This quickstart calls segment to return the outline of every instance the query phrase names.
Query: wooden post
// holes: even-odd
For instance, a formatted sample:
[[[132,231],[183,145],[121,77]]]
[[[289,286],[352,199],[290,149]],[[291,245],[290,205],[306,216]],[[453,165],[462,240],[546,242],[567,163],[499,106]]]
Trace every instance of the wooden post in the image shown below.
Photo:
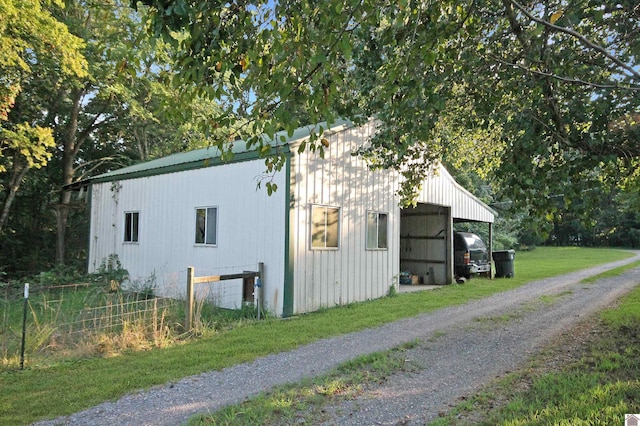
[[[185,319],[185,331],[190,331],[192,326],[193,312],[193,300],[194,296],[193,292],[194,286],[194,267],[188,267],[187,286],[186,292]]]
[[[260,320],[262,307],[262,299],[264,283],[264,263],[259,261],[258,268],[258,279],[261,286],[256,288],[257,309],[258,311],[258,320]]]
[[[158,322],[158,318],[157,311],[158,307],[157,305],[158,297],[154,297],[153,300],[153,307],[152,316],[153,330],[154,338],[157,342],[158,336],[159,338]],[[146,312],[146,307],[145,310]]]

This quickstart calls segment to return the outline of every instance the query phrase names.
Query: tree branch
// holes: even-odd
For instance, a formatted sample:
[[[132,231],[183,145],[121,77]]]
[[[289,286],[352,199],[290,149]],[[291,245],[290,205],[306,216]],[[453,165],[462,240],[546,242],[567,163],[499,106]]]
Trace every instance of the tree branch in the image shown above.
[[[523,35],[523,31],[522,27],[518,21],[512,7],[511,0],[503,0],[503,4],[505,8],[505,12],[510,25],[514,34],[521,44],[525,51],[529,51],[529,45],[528,41]]]
[[[496,56],[491,55],[492,59],[502,64],[523,70],[530,73],[545,77],[547,77],[573,84],[585,85],[596,88],[607,89],[618,89],[636,91],[640,91],[640,86],[636,86],[615,84],[607,84],[595,83],[576,78],[571,78],[560,76],[556,74],[546,72],[538,70],[535,70],[519,64],[506,61]]]
[[[74,177],[76,172],[87,167],[88,165],[93,164],[93,166],[83,172],[80,176],[75,179],[75,183],[81,181],[88,177],[93,171],[103,164],[109,161],[114,160],[119,157],[115,156],[108,156],[110,157],[105,157],[93,160],[86,161],[74,168],[73,167],[73,171]]]
[[[285,99],[297,90],[322,68],[323,63],[318,63],[301,78],[284,96],[280,96],[279,99],[266,106],[266,108],[257,115],[243,123],[238,130],[235,131],[229,136],[234,137],[239,135],[239,130],[248,126],[257,120],[262,115],[271,113],[282,103],[282,99]],[[350,28],[350,24],[357,10],[360,8],[361,4],[360,4],[351,9],[349,15],[334,42],[325,52],[327,55],[333,51],[339,43],[342,36],[346,33],[352,32],[354,28]],[[256,100],[249,106],[252,108],[258,104],[260,100]]]
[[[592,42],[582,35],[568,28],[562,27],[536,17],[530,13],[521,5],[515,0],[507,0],[512,4],[526,16],[535,22],[543,25],[558,32],[564,33],[576,38],[585,46],[600,53],[631,74],[636,79],[640,80],[640,74],[630,66],[624,63],[601,46],[593,42]]]

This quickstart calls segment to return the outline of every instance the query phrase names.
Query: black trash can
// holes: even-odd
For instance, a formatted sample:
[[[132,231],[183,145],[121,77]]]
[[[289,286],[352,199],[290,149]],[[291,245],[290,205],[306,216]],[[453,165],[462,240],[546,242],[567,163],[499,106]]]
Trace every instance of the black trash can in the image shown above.
[[[505,250],[503,251],[496,251],[492,252],[493,259],[495,263],[496,273],[496,277],[505,277],[510,278],[514,277],[514,266],[515,250]]]

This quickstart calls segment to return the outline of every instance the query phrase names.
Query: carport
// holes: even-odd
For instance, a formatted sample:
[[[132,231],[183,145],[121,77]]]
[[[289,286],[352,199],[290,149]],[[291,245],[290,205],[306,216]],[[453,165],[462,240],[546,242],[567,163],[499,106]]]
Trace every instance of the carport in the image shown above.
[[[453,237],[454,222],[476,222],[487,223],[488,229],[489,241],[485,241],[491,254],[492,250],[492,228],[496,212],[456,182],[444,167],[440,166],[426,181],[420,193],[415,207],[401,209],[400,213],[399,252],[400,257],[399,261],[401,276],[411,275],[413,287],[417,284],[425,286],[450,284],[454,282]],[[410,285],[400,285],[401,291]]]

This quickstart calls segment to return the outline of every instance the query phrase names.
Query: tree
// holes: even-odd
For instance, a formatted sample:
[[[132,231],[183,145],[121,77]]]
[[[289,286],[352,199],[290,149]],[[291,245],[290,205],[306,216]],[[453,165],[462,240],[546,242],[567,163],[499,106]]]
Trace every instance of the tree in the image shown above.
[[[24,178],[29,169],[34,168],[39,168],[46,164],[52,155],[48,150],[55,145],[51,133],[51,129],[46,129],[38,126],[32,127],[26,123],[15,125],[13,130],[3,129],[2,134],[2,151],[6,151],[9,154],[4,156],[10,168],[6,194],[4,200],[4,204],[0,213],[0,233],[9,216],[9,212],[17,193]],[[5,166],[0,165],[3,172],[7,172]]]
[[[111,0],[98,3],[81,1],[67,2],[67,6],[58,17],[74,33],[86,41],[85,55],[88,62],[89,73],[83,78],[52,77],[52,85],[58,88],[43,99],[43,106],[54,123],[59,155],[56,161],[62,173],[56,177],[59,197],[53,205],[56,219],[57,239],[56,262],[65,263],[65,239],[69,214],[76,205],[72,200],[72,191],[68,186],[106,167],[152,157],[154,149],[161,153],[166,152],[168,143],[183,143],[177,136],[179,131],[169,123],[162,124],[159,117],[166,105],[177,100],[170,87],[164,88],[170,70],[171,58],[165,44],[150,42],[141,23],[142,18],[117,0]],[[155,140],[155,146],[151,146],[150,140]]]
[[[28,170],[45,166],[52,155],[50,151],[54,144],[51,127],[38,125],[15,111],[16,100],[22,93],[25,86],[30,84],[36,73],[46,74],[55,72],[61,75],[83,77],[86,73],[86,62],[80,51],[83,45],[81,40],[69,33],[66,27],[51,14],[52,9],[63,7],[62,2],[56,1],[26,0],[1,0],[0,5],[0,176],[7,173],[6,184],[0,183],[0,191],[4,192],[0,214],[0,234],[7,222],[11,207]]]
[[[11,216],[5,207],[0,217],[10,225],[8,231],[14,238],[4,240],[0,250],[5,257],[0,263],[7,266],[12,258],[7,251],[19,249],[25,263],[30,249],[45,257],[52,243],[48,229],[56,229],[55,255],[57,263],[64,263],[68,225],[72,221],[74,230],[82,228],[84,202],[74,200],[68,185],[112,167],[178,151],[190,146],[206,144],[206,136],[193,124],[191,107],[214,109],[209,103],[198,104],[186,89],[179,93],[170,85],[172,56],[166,44],[149,41],[140,15],[118,1],[87,2],[71,1],[65,2],[26,2],[0,3],[0,8],[17,11],[0,24],[3,45],[16,46],[14,57],[4,50],[0,53],[7,75],[0,80],[15,95],[2,105],[7,112],[1,134],[0,166],[13,173],[3,173],[0,185],[6,186],[8,195],[2,200],[16,201],[16,214]],[[32,30],[40,22],[31,14],[41,3],[48,19],[41,38]],[[69,49],[51,49],[61,41],[59,33],[65,34],[74,42],[75,56]],[[24,181],[26,192],[24,198],[16,197],[16,182]],[[28,167],[41,168],[30,176],[25,175]],[[55,222],[42,216],[53,209]],[[27,41],[19,41],[17,27]],[[38,262],[34,257],[33,266],[49,262]],[[37,57],[40,46],[44,53]]]
[[[291,130],[302,123],[288,113],[292,105],[305,112],[313,123],[342,116],[358,121],[375,116],[382,124],[367,153],[372,165],[399,169],[407,176],[403,197],[409,203],[431,162],[442,158],[448,147],[441,142],[438,126],[444,116],[470,130],[487,130],[502,148],[492,152],[491,171],[510,199],[542,216],[556,211],[554,195],[563,193],[567,204],[601,181],[610,164],[637,158],[640,153],[639,127],[633,122],[621,127],[619,123],[637,115],[640,105],[640,77],[637,61],[640,51],[640,11],[634,1],[624,0],[607,5],[592,0],[488,1],[412,1],[330,0],[319,2],[305,0],[200,2],[193,0],[143,0],[151,7],[152,33],[179,47],[180,83],[201,85],[201,92],[228,104],[214,122],[222,127],[243,118],[245,125],[233,131],[260,148],[260,133],[272,136],[279,129]],[[312,136],[309,147],[322,149]]]

